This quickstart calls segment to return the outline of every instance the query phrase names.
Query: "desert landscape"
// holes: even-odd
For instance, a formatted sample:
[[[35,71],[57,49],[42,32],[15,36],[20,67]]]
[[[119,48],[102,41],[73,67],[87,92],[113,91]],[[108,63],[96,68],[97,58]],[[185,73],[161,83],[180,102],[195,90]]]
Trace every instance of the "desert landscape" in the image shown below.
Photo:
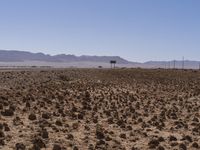
[[[137,150],[154,149],[161,150],[170,149],[174,150],[199,149],[200,139],[200,110],[200,89],[198,85],[200,84],[200,72],[196,70],[176,70],[154,69],[42,69],[32,69],[21,70],[18,69],[14,70],[0,70],[0,149],[10,150],[14,149],[19,150],[65,150],[69,149],[76,150]]]

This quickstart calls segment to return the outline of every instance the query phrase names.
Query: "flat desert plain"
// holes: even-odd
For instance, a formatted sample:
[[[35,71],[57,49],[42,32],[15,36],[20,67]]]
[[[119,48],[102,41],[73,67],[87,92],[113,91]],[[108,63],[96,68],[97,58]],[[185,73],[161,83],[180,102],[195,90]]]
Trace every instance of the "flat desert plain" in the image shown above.
[[[0,70],[0,149],[7,150],[76,150],[144,150],[148,149],[159,150],[173,150],[200,149],[200,71],[190,70],[133,69],[54,69],[36,70]]]

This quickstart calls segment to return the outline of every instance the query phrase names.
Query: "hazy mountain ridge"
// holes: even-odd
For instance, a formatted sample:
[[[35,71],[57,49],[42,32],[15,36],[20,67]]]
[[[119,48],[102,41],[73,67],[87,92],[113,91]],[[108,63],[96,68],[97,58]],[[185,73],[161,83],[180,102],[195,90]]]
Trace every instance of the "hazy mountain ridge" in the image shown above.
[[[20,65],[19,66],[27,65],[29,66],[34,65],[38,66],[43,65],[60,67],[60,66],[64,67],[68,67],[72,66],[77,67],[96,67],[101,66],[106,68],[110,67],[110,63],[109,65],[110,60],[116,60],[117,62],[117,67],[125,67],[132,68],[130,67],[136,68],[134,67],[149,68],[174,68],[174,61],[149,61],[142,63],[129,61],[118,56],[86,56],[88,55],[77,56],[69,54],[68,55],[64,54],[52,55],[41,53],[34,53],[26,51],[8,50],[0,50],[0,65],[3,66],[7,65],[10,66]],[[191,69],[199,69],[200,65],[200,61],[195,61],[185,60],[184,63],[184,68]],[[183,61],[181,60],[175,60],[175,68],[182,68]]]
[[[42,53],[35,53],[23,51],[18,51],[14,50],[10,51],[4,50],[0,50],[0,62],[17,62],[32,61],[36,61],[55,62],[107,62],[107,63],[111,60],[115,60],[120,64],[125,64],[132,63],[118,56],[89,56],[85,55],[79,56],[62,54],[56,55],[50,55]]]

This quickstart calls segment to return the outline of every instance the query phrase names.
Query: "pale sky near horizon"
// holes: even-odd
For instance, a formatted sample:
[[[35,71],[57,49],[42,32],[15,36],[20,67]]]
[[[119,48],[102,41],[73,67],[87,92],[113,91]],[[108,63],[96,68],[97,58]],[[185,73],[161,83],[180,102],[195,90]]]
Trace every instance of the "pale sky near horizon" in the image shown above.
[[[11,50],[22,50],[34,52],[42,52],[48,54],[58,54],[62,53],[80,55],[117,55],[129,60],[142,62],[152,60],[166,60],[181,59],[184,55],[186,59],[195,60],[200,60],[200,0],[0,0],[0,49]]]

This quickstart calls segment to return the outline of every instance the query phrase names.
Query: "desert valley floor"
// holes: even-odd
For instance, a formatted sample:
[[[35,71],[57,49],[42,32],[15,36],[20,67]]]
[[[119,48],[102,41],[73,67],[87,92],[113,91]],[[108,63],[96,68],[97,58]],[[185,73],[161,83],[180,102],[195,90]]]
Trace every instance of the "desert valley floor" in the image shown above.
[[[191,70],[133,69],[65,69],[39,70],[0,70],[0,149],[7,150],[41,150],[111,150],[144,150],[148,149],[159,150],[173,150],[200,149],[200,71]]]

